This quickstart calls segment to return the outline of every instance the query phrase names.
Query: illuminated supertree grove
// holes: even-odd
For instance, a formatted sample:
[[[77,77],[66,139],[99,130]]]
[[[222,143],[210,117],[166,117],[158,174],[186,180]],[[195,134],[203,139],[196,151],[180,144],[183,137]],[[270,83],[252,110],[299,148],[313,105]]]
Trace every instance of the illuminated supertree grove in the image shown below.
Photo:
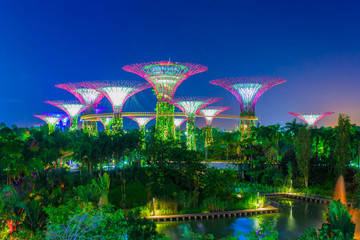
[[[215,107],[210,107],[204,108],[200,110],[201,114],[204,116],[206,124],[205,131],[205,148],[213,144],[213,137],[212,122],[215,116],[216,116],[222,112],[226,111],[227,110],[231,108],[229,107],[221,107],[213,106]]]
[[[108,135],[110,135],[111,131],[111,126],[113,122],[113,117],[98,117],[97,119],[103,124],[104,128],[104,132]]]
[[[64,101],[58,100],[60,101],[44,101],[47,103],[55,106],[66,112],[70,119],[70,131],[73,131],[78,129],[78,115],[88,107],[76,101]]]
[[[188,149],[192,150],[196,150],[195,139],[195,115],[199,113],[200,110],[213,103],[222,99],[218,98],[211,98],[193,97],[189,97],[187,98],[175,98],[172,100],[167,99],[168,102],[173,104],[179,108],[186,114],[187,118],[187,145]]]
[[[210,81],[210,83],[221,86],[231,92],[236,97],[239,102],[240,106],[240,117],[248,119],[240,121],[240,129],[243,131],[250,128],[248,127],[255,123],[250,119],[255,117],[255,106],[258,99],[265,91],[274,86],[283,83],[287,81],[285,79],[268,77],[239,77],[235,78],[226,78],[214,80]]]
[[[289,114],[294,116],[297,117],[302,120],[306,123],[308,127],[312,127],[315,126],[316,122],[317,122],[321,119],[325,117],[334,113],[335,112],[324,112],[308,113],[310,112],[304,113],[299,113],[289,112]]]
[[[132,81],[113,81],[109,82],[101,82],[93,83],[92,86],[98,90],[104,93],[107,98],[111,103],[113,108],[113,115],[114,113],[112,127],[113,131],[121,131],[123,126],[121,112],[122,114],[122,109],[125,102],[133,95],[145,89],[150,88],[150,84]]]
[[[137,74],[147,80],[151,84],[155,91],[158,100],[156,108],[157,117],[156,118],[156,136],[160,139],[164,140],[176,137],[175,136],[174,119],[173,115],[176,108],[164,100],[172,100],[178,86],[185,80],[192,75],[206,71],[208,67],[198,64],[173,62],[167,61],[161,62],[151,62],[128,65],[123,67],[124,70],[130,72]]]
[[[92,114],[94,113],[97,106],[100,102],[104,95],[103,93],[97,90],[92,87],[92,82],[81,82],[77,83],[68,83],[58,84],[54,86],[65,90],[73,94],[80,102],[88,107],[86,111],[87,114]],[[91,134],[95,133],[97,129],[97,124],[94,120],[94,122],[85,122],[83,125],[83,129],[87,132]]]
[[[60,114],[45,113],[41,115],[33,115],[33,116],[41,119],[47,123],[49,131],[49,135],[50,134],[55,131],[55,127],[58,123],[64,116]]]

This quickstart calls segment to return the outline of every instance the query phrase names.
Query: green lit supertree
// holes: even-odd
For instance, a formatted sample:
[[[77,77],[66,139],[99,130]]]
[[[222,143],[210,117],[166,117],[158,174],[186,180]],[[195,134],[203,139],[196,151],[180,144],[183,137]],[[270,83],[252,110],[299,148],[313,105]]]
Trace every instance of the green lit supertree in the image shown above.
[[[115,133],[117,132],[121,132],[123,127],[122,114],[122,109],[126,101],[133,95],[145,89],[150,88],[150,84],[132,81],[110,81],[106,82],[93,82],[90,86],[101,92],[103,92],[107,99],[111,102],[113,109],[113,116],[112,129]]]
[[[230,107],[222,107],[218,106],[210,107],[212,106],[205,108],[204,108],[200,110],[201,114],[204,116],[206,124],[205,131],[205,148],[213,144],[213,134],[212,123],[215,117],[216,116],[222,112],[223,112],[226,110],[230,109]]]
[[[69,130],[72,131],[77,130],[78,128],[78,118],[81,112],[82,112],[89,106],[87,106],[76,101],[64,101],[58,100],[60,101],[44,101],[47,103],[55,106],[61,109],[65,112],[66,112],[68,116],[70,119],[70,126]]]
[[[175,108],[165,100],[172,100],[177,87],[186,79],[194,74],[203,72],[207,70],[205,66],[198,64],[171,62],[164,61],[162,62],[151,62],[128,65],[123,67],[124,70],[130,72],[137,74],[147,80],[151,84],[155,91],[158,100],[156,108],[156,137],[163,140],[170,139],[175,137],[174,118],[173,113],[174,115]]]
[[[198,97],[189,97],[187,98],[175,98],[172,100],[165,100],[179,108],[186,114],[187,118],[187,133],[186,131],[187,146],[189,150],[196,150],[195,139],[195,120],[196,114],[198,114],[200,110],[213,103],[222,99],[218,98],[214,98]]]
[[[59,121],[65,117],[65,116],[61,114],[51,113],[44,113],[41,115],[33,115],[33,116],[41,119],[47,123],[49,131],[49,135],[50,134],[55,131],[55,127],[59,122]]]

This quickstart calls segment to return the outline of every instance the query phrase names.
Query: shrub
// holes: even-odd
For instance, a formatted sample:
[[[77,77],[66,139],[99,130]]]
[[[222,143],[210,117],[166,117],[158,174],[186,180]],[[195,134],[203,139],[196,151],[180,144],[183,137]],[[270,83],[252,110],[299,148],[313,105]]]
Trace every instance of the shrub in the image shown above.
[[[224,211],[226,203],[215,197],[209,197],[205,199],[204,198],[202,205],[203,208],[211,212]]]

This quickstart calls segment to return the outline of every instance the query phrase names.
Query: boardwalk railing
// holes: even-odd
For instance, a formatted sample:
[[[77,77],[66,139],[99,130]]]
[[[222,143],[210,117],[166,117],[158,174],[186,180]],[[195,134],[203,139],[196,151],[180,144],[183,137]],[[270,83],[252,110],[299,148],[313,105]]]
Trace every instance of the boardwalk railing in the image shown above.
[[[268,206],[264,208],[254,209],[242,210],[230,211],[216,212],[204,213],[182,214],[171,215],[155,216],[150,216],[146,218],[149,219],[156,221],[172,221],[187,220],[206,219],[213,218],[211,219],[216,219],[230,217],[242,217],[261,214],[274,213],[278,212],[279,209],[273,206]]]
[[[330,203],[333,199],[324,198],[318,197],[318,195],[310,193],[298,193],[280,192],[260,192],[259,190],[259,195],[266,196],[281,196],[298,199],[316,202],[319,203]],[[347,202],[346,206],[352,206],[355,204],[352,202]],[[272,200],[267,200],[270,201]]]

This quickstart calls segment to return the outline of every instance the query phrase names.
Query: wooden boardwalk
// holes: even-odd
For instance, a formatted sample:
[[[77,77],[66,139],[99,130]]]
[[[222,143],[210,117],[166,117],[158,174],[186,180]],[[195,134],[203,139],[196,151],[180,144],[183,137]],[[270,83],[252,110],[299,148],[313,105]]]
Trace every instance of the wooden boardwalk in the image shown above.
[[[152,220],[157,221],[164,221],[162,222],[171,221],[177,221],[203,219],[217,219],[229,217],[243,217],[261,214],[274,213],[278,212],[280,210],[277,208],[269,205],[264,208],[255,209],[243,210],[230,211],[216,212],[205,213],[183,214],[172,215],[154,216],[150,216],[146,218]]]
[[[327,204],[334,200],[333,199],[329,199],[321,198],[313,196],[305,195],[294,193],[284,193],[278,192],[280,193],[260,193],[260,195],[267,196],[282,196],[290,198],[292,198],[309,201],[317,203],[322,203]],[[351,206],[354,204],[351,202],[347,202],[347,206]]]

